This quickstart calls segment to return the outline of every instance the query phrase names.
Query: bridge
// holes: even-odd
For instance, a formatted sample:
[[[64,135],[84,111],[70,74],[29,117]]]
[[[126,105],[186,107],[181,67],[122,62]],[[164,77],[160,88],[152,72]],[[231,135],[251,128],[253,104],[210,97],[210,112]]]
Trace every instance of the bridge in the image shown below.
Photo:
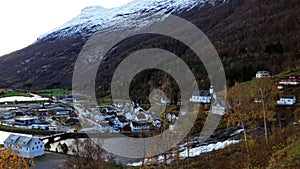
[[[47,140],[48,140],[46,144],[49,144],[62,141],[63,140],[69,139],[82,138],[88,138],[89,136],[88,134],[84,133],[57,133],[52,135],[39,137],[42,141]]]
[[[131,137],[140,138],[142,134],[145,138],[147,133],[130,133],[125,132],[117,133],[91,133],[77,132],[79,133],[73,132],[69,132],[71,133],[59,133],[51,135],[46,136],[42,136],[38,137],[43,141],[48,140],[45,144],[48,145],[53,143],[58,142],[69,139],[88,138],[99,138],[104,139],[120,137],[121,135]]]

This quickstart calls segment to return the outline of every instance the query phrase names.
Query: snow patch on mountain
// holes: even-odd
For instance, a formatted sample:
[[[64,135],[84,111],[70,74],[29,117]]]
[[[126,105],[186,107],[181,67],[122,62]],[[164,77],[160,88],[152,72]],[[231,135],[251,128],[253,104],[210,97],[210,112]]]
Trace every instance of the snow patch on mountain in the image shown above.
[[[110,28],[107,30],[114,30],[114,31],[125,28],[139,27],[143,27],[153,23],[159,20],[162,20],[172,13],[175,12],[181,12],[181,10],[188,10],[198,5],[204,6],[206,4],[214,5],[220,2],[220,0],[134,0],[132,2],[120,7],[109,9],[104,8],[99,6],[95,6],[84,8],[79,15],[74,18],[61,26],[56,28],[45,34],[39,37],[38,40],[49,39],[61,39],[67,37],[79,35],[86,37],[94,33],[99,30],[106,28]],[[224,3],[228,0],[223,0]]]

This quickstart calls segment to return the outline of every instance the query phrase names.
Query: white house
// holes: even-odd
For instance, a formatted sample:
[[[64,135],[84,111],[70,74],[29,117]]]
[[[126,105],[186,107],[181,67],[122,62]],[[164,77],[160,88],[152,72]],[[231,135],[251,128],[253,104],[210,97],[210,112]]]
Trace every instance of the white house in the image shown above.
[[[223,102],[217,101],[215,101],[212,105],[211,111],[213,114],[224,115],[225,113],[226,104],[222,101]]]
[[[31,158],[40,156],[44,155],[44,144],[39,138],[29,137],[12,134],[4,141],[4,149],[6,150],[9,148],[11,148],[12,152],[17,151],[19,156],[21,156],[27,158]]]
[[[256,74],[256,78],[270,77],[270,75],[269,71],[258,71]]]
[[[211,94],[209,90],[196,90],[198,91],[194,91],[191,98],[190,99],[191,102],[198,103],[210,103],[211,101]]]
[[[136,132],[149,131],[150,127],[149,124],[145,123],[138,123],[140,122],[131,121],[130,126],[132,132]]]
[[[15,118],[14,121],[15,119],[15,125],[25,125],[23,126],[27,125],[38,124],[41,122],[39,119],[40,118],[28,116],[24,116],[24,117]]]
[[[281,95],[280,100],[277,101],[277,104],[280,105],[292,105],[296,103],[296,97],[294,96],[282,96]]]

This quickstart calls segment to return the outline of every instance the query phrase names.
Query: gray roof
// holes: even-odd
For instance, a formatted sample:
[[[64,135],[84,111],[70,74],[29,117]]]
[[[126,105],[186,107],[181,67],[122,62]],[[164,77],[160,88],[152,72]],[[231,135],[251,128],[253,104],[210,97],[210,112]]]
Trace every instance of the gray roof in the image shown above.
[[[145,114],[141,113],[139,113],[138,115],[137,113],[137,118],[140,120],[146,120],[147,118]]]
[[[4,142],[5,144],[12,145],[18,145],[19,147],[24,146],[26,147],[30,145],[31,142],[35,140],[39,140],[38,138],[34,138],[30,137],[17,135],[13,134],[11,134]]]

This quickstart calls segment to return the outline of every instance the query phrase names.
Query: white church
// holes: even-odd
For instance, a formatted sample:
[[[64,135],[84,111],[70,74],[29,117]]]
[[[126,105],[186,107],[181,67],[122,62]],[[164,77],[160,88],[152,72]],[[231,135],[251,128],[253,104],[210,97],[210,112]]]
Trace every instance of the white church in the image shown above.
[[[211,103],[212,96],[214,92],[212,85],[209,90],[200,90],[194,91],[190,99],[190,102],[197,103],[202,103],[207,104]]]

